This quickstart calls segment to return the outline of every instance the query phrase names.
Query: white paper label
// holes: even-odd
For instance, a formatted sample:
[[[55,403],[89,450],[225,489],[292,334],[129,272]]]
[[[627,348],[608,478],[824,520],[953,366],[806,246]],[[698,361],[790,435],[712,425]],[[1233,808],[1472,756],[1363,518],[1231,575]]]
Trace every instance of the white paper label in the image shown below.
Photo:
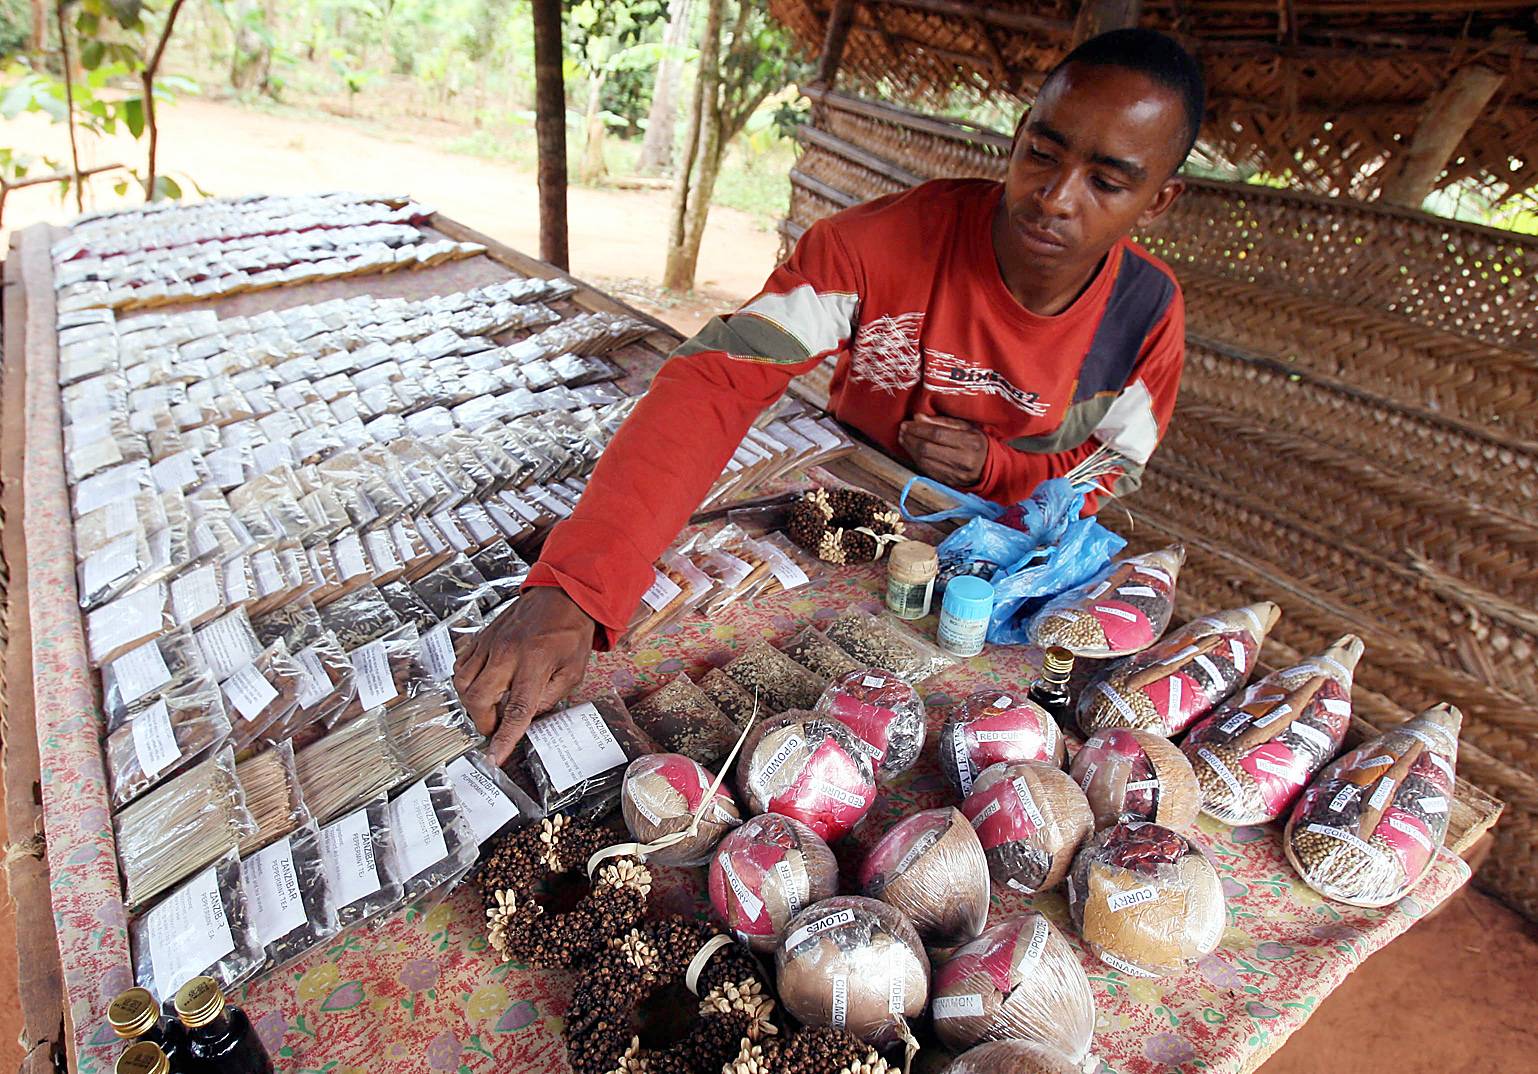
[[[764,903],[741,879],[734,867],[729,855],[723,855],[721,859],[724,875],[736,899],[743,909],[749,921],[757,921],[764,909]]]
[[[955,736],[953,749],[956,768],[960,783],[963,796],[970,793],[974,777],[966,743],[966,737],[964,733]]]
[[[221,681],[256,658],[260,650],[253,647],[255,642],[243,614],[229,614],[199,629],[195,635],[202,653],[216,679]]]
[[[402,565],[395,553],[393,541],[387,531],[375,530],[368,532],[365,536],[367,551],[374,568],[373,573],[376,578],[400,570]]]
[[[1046,821],[1035,801],[1026,782],[1023,777],[1018,776],[1013,778],[1012,785],[1021,808],[1034,827],[1039,830],[1046,827]]]
[[[1228,735],[1232,735],[1240,729],[1245,726],[1250,717],[1248,713],[1240,711],[1223,722],[1219,725],[1221,732]]]
[[[888,984],[888,1014],[903,1015],[906,1005],[906,978],[904,962],[907,956],[906,951],[897,945],[889,949],[888,968],[889,975]]]
[[[131,497],[115,500],[101,509],[102,526],[106,537],[114,537],[138,528],[138,503]]]
[[[355,577],[372,574],[366,558],[361,540],[356,533],[348,533],[339,538],[333,545],[333,554],[339,574],[345,583]]]
[[[184,488],[198,483],[199,477],[195,461],[197,454],[191,451],[184,451],[160,460],[151,467],[151,473],[157,487],[162,492],[175,488]]]
[[[757,546],[773,575],[785,590],[790,590],[809,583],[809,578],[800,566],[780,549],[770,544],[762,543]]]
[[[124,596],[91,612],[88,619],[88,632],[93,653],[104,654],[128,644],[160,633],[166,590],[164,586],[156,585]]]
[[[1306,827],[1308,832],[1325,836],[1345,843],[1376,860],[1381,860],[1383,856],[1382,852],[1353,833],[1319,824],[1311,823]]]
[[[131,704],[159,689],[171,681],[172,677],[156,642],[152,641],[131,651],[109,664],[124,704]]]
[[[1112,606],[1100,605],[1096,605],[1092,608],[1095,612],[1116,617],[1131,622],[1136,622],[1139,618],[1137,614],[1129,611]]]
[[[591,777],[627,764],[626,755],[604,721],[598,709],[592,703],[584,703],[534,721],[527,732],[527,737],[544,765],[554,790],[559,793]]]
[[[381,886],[377,870],[369,821],[365,806],[320,829],[323,866],[333,900],[340,909],[377,892]]]
[[[137,556],[137,534],[129,534],[114,540],[87,558],[82,567],[82,579],[85,595],[89,596],[106,589],[113,584],[125,580],[127,576],[140,569]]]
[[[1212,770],[1222,781],[1231,793],[1238,798],[1243,798],[1245,791],[1233,773],[1223,761],[1204,746],[1197,750],[1198,756],[1208,764]]]
[[[1297,737],[1312,743],[1322,751],[1329,752],[1333,750],[1334,743],[1330,736],[1309,724],[1305,723],[1300,719],[1291,724],[1287,730]]]
[[[1424,849],[1429,852],[1435,849],[1429,838],[1415,825],[1397,815],[1391,815],[1385,819],[1390,827],[1410,837]]]
[[[270,550],[259,552],[252,557],[253,573],[259,595],[264,598],[287,588],[276,554]]]
[[[1128,792],[1133,792],[1147,790],[1158,790],[1161,785],[1160,779],[1155,778],[1129,782],[1124,789]]]
[[[1099,956],[1101,961],[1127,975],[1143,978],[1157,978],[1158,974],[1144,970],[1109,952],[1102,951]]]
[[[318,653],[311,647],[300,651],[295,657],[304,674],[298,688],[298,698],[301,708],[308,708],[326,697],[332,691],[333,686]]]
[[[426,780],[422,780],[409,787],[390,802],[388,809],[395,847],[405,876],[414,877],[446,858],[448,853],[442,827],[432,803]]]
[[[219,892],[217,867],[211,865],[148,911],[146,927],[152,971],[158,996],[171,996],[187,982],[234,951],[235,943]]]
[[[502,791],[493,780],[484,774],[466,757],[460,757],[447,766],[446,771],[462,806],[464,814],[478,843],[483,843],[508,822],[518,815],[517,807]]]
[[[1383,809],[1391,799],[1395,788],[1395,781],[1391,779],[1383,779],[1378,784],[1371,796],[1368,803],[1369,807],[1375,809]]]
[[[114,468],[86,479],[75,486],[75,513],[81,515],[120,500],[134,496],[140,490],[149,471],[147,464],[141,461]]]
[[[152,778],[180,759],[181,753],[170,722],[167,704],[162,699],[135,716],[131,722],[132,734],[136,754],[141,768],[146,775]]]
[[[859,809],[864,808],[866,804],[865,798],[851,793],[825,780],[819,779],[814,779],[812,784],[814,792],[828,798],[832,799],[852,808]]]
[[[1333,812],[1341,812],[1357,797],[1357,788],[1353,785],[1347,785],[1340,790],[1330,802],[1329,809]]]
[[[1208,656],[1201,655],[1196,657],[1193,662],[1206,673],[1209,681],[1215,688],[1223,684],[1223,678],[1218,668]]]
[[[805,739],[799,734],[792,732],[771,755],[760,771],[758,779],[761,784],[767,784],[798,750],[804,749],[806,745]]]
[[[1320,703],[1324,709],[1334,715],[1351,715],[1352,707],[1350,700],[1335,698],[1324,698]]]
[[[245,556],[239,556],[227,561],[224,572],[226,603],[233,606],[245,603],[253,598],[251,583],[249,559]]]
[[[791,934],[786,943],[785,952],[790,952],[806,941],[828,930],[850,924],[854,919],[854,912],[849,909],[843,909],[809,922]]]
[[[170,587],[173,615],[178,624],[186,626],[224,603],[224,593],[220,590],[217,566],[208,564],[186,572],[173,580]]]
[[[654,611],[660,611],[668,605],[682,593],[682,589],[671,578],[654,568],[654,577],[651,584],[642,596],[642,600]]]
[[[1156,598],[1158,595],[1157,591],[1147,586],[1139,586],[1125,585],[1118,588],[1117,592],[1119,596]]]
[[[1229,642],[1231,659],[1238,673],[1242,674],[1246,671],[1247,655],[1244,645],[1236,639]]]
[[[443,623],[430,629],[421,636],[420,650],[423,662],[430,676],[437,682],[451,680],[454,674],[456,654],[450,637],[449,624]]]
[[[398,693],[390,667],[386,644],[382,641],[376,641],[359,647],[349,655],[354,668],[358,697],[362,706],[365,710],[384,705],[396,698]]]
[[[1107,900],[1107,906],[1113,912],[1121,912],[1133,907],[1154,901],[1157,897],[1157,891],[1155,885],[1148,885],[1115,893],[1109,896]]]
[[[832,984],[832,996],[831,1023],[834,1028],[843,1028],[847,1022],[848,1002],[848,983],[846,974],[834,974]]]
[[[248,664],[227,678],[222,685],[225,694],[242,718],[248,721],[254,721],[271,702],[280,695],[254,664]]]
[[[933,1017],[937,1019],[947,1019],[969,1017],[980,1017],[984,1011],[982,995],[977,994],[962,994],[964,995],[939,996],[934,999],[932,1005]]]
[[[1174,580],[1168,573],[1161,569],[1150,565],[1134,564],[1135,573],[1140,573],[1156,579],[1168,588],[1173,586]]]
[[[289,837],[285,838],[252,854],[241,862],[243,888],[247,895],[252,926],[261,944],[265,946],[279,940],[304,924],[306,915],[301,897]]]
[[[1447,799],[1443,796],[1436,796],[1434,797],[1424,797],[1419,799],[1419,804],[1422,810],[1429,813],[1440,813],[1447,812],[1448,808]]]

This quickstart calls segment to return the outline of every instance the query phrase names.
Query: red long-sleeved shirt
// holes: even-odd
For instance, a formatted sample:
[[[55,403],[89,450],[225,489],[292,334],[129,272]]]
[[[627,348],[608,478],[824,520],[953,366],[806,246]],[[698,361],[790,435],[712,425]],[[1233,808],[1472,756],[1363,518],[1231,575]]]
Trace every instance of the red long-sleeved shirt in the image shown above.
[[[1173,411],[1184,355],[1184,314],[1179,287],[1167,266],[1125,239],[1117,244],[1085,291],[1063,313],[1037,316],[1016,302],[999,274],[992,247],[991,221],[1003,191],[1000,183],[982,180],[941,180],[853,208],[812,225],[755,298],[729,317],[715,319],[669,359],[601,459],[575,512],[552,531],[527,585],[558,585],[600,625],[601,646],[619,636],[653,576],[651,567],[710,489],[756,417],[782,395],[791,379],[837,353],[829,400],[834,415],[901,460],[898,425],[916,415],[947,415],[977,424],[989,435],[989,452],[979,481],[970,491],[1005,504],[1027,497],[1040,481],[1066,472],[1103,444],[1125,459],[1117,491],[1134,488]]]

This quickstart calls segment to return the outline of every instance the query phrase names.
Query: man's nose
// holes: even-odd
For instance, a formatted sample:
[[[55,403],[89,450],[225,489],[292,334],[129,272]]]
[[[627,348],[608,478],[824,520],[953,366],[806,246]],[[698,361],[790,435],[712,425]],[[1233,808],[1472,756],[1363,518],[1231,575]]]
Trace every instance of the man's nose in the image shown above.
[[[1043,213],[1055,216],[1070,216],[1073,207],[1072,182],[1071,177],[1065,173],[1053,176],[1036,191],[1036,202]]]

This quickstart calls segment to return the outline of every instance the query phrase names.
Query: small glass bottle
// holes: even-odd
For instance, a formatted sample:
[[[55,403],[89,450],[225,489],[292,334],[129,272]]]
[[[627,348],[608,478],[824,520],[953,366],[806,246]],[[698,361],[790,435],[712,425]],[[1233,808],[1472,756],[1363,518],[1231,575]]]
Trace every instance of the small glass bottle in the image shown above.
[[[109,1005],[108,1018],[111,1029],[118,1038],[129,1044],[141,1041],[151,1042],[159,1046],[169,1060],[174,1060],[184,1047],[183,1029],[177,1021],[161,1019],[159,1006],[151,993],[143,987],[132,987],[121,992]]]
[[[129,1046],[118,1058],[114,1068],[115,1074],[170,1074],[170,1065],[168,1057],[158,1044],[152,1041],[143,1040]]]
[[[201,976],[188,981],[176,994],[175,1007],[178,1018],[186,1030],[186,1050],[182,1069],[191,1074],[274,1074],[273,1064],[245,1013],[239,1008],[227,1005],[226,999],[213,977]]]
[[[1073,727],[1069,685],[1075,659],[1073,653],[1066,648],[1054,646],[1046,650],[1040,675],[1029,688],[1028,698],[1050,714],[1064,730]]]

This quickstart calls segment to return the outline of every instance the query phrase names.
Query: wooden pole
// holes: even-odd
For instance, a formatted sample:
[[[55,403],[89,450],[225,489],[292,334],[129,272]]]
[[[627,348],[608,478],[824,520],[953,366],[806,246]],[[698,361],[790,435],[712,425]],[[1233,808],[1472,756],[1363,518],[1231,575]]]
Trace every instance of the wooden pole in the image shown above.
[[[1457,69],[1444,87],[1424,105],[1413,136],[1392,175],[1384,184],[1381,200],[1386,204],[1409,209],[1419,209],[1426,196],[1432,192],[1465,135],[1478,119],[1506,76],[1476,63]]]
[[[824,43],[814,83],[831,88],[834,84],[852,24],[856,0],[836,0],[829,16]]]
[[[143,113],[148,134],[147,175],[145,182],[146,201],[154,201],[155,195],[158,143],[158,127],[154,96],[154,81],[184,0],[174,0],[169,10],[154,53],[141,74]]]
[[[66,96],[67,127],[69,138],[75,198],[78,212],[84,212],[81,170],[73,100],[73,75],[65,12],[68,0],[58,0],[55,6],[61,61],[61,67]]]
[[[1081,5],[1075,18],[1072,44],[1076,46],[1090,38],[1111,30],[1135,27],[1138,23],[1141,14],[1142,0],[1086,0]]]
[[[538,182],[540,213],[540,247],[542,259],[564,270],[569,268],[567,205],[566,107],[563,75],[562,16],[560,0],[532,0],[536,94],[536,129],[538,148]]]

